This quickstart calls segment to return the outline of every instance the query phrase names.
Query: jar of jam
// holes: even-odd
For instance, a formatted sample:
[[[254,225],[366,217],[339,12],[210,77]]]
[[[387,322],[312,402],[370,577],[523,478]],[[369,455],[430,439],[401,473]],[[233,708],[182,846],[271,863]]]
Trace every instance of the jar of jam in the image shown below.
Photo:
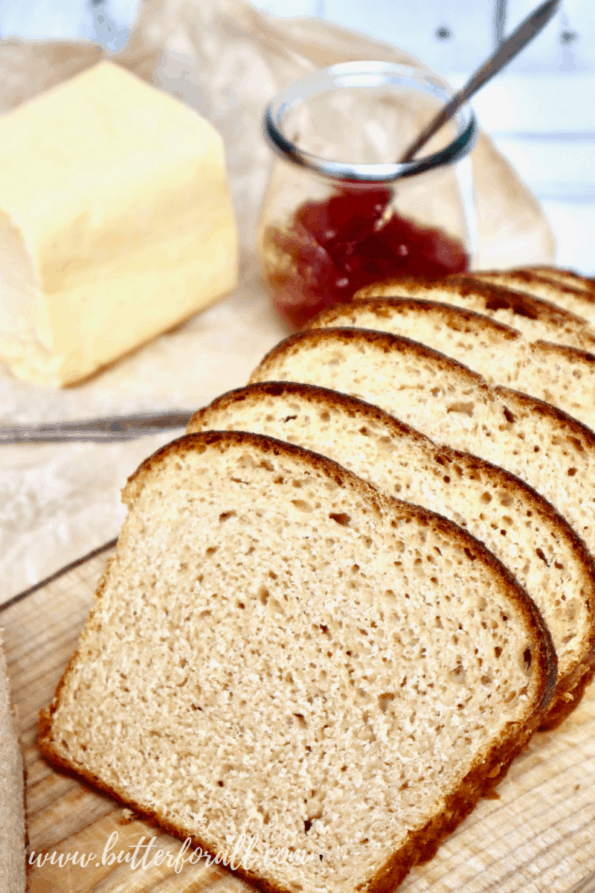
[[[436,112],[453,95],[437,77],[407,66],[377,62],[356,62],[337,65],[306,75],[273,101],[265,113],[265,136],[276,154],[260,222],[259,247],[261,271],[279,314],[292,329],[299,329],[316,313],[338,302],[350,301],[357,290],[378,280],[419,275],[432,278],[466,271],[472,263],[476,236],[471,169],[468,154],[475,141],[477,128],[473,113],[465,107],[435,135],[414,160],[403,164],[398,161]]]

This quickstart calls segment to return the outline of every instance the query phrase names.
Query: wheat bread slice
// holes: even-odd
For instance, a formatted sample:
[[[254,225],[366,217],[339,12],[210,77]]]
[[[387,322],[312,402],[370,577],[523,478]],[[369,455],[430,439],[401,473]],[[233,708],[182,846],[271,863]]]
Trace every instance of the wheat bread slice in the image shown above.
[[[525,481],[556,508],[584,542],[592,557],[595,553],[595,434],[575,419],[549,404],[507,388],[488,385],[482,377],[461,364],[421,344],[402,337],[376,331],[350,328],[312,330],[295,334],[281,343],[269,353],[252,374],[251,383],[262,381],[295,381],[322,386],[354,396],[376,405],[423,433],[435,442],[469,453],[501,467]]]
[[[253,842],[248,862],[231,866],[268,893],[371,893],[393,889],[413,863],[428,856],[500,775],[536,728],[550,700],[555,680],[555,656],[548,632],[527,594],[485,547],[444,518],[387,497],[335,463],[297,447],[248,433],[214,432],[183,437],[158,452],[132,476],[123,494],[130,511],[79,644],[50,708],[43,713],[40,744],[45,756],[75,771],[194,844],[226,858],[243,835]]]
[[[501,286],[510,290],[515,290],[526,295],[550,302],[571,313],[586,320],[590,327],[595,326],[595,293],[581,288],[545,277],[533,271],[527,270],[513,270],[511,271],[488,271],[474,272],[473,277],[480,281]]]
[[[395,298],[361,300],[339,305],[322,312],[309,323],[308,328],[351,327],[372,329],[389,332],[419,341],[462,363],[482,375],[489,383],[509,387],[548,402],[573,416],[595,431],[595,354],[573,348],[541,341],[531,343],[517,330],[475,312],[431,301]]]
[[[577,348],[595,353],[595,332],[591,330],[584,319],[548,301],[500,286],[469,275],[460,275],[441,280],[427,280],[422,278],[400,279],[387,279],[361,289],[354,296],[354,300],[377,298],[409,298],[424,299],[464,308],[483,314],[499,322],[517,329],[530,341],[544,340]]]
[[[456,522],[485,544],[521,583],[539,609],[551,633],[558,660],[558,679],[555,694],[542,726],[550,728],[559,723],[579,703],[582,683],[595,658],[595,566],[584,545],[561,516],[528,485],[496,466],[462,452],[434,445],[428,438],[374,406],[357,399],[323,388],[291,382],[266,382],[231,391],[195,413],[188,427],[189,434],[209,430],[239,430],[268,435],[306,448],[329,457],[389,495],[428,508]]]

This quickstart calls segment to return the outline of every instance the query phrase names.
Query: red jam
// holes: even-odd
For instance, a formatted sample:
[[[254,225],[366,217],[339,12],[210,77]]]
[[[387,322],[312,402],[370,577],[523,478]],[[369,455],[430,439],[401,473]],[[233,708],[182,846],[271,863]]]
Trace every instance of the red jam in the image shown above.
[[[298,329],[320,311],[340,302],[349,301],[357,290],[376,281],[387,278],[417,276],[436,278],[467,271],[470,261],[461,245],[435,229],[423,229],[394,213],[386,213],[391,197],[388,189],[343,189],[325,201],[309,202],[298,208],[287,231],[274,230],[268,235],[275,253],[285,255],[284,262],[267,276],[274,293],[273,301],[282,318],[294,329]]]

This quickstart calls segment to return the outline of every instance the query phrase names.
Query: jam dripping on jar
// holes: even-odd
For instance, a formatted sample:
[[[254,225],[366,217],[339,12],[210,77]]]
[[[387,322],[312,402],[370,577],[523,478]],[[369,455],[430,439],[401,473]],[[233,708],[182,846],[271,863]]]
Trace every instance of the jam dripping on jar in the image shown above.
[[[349,301],[359,289],[376,281],[388,278],[419,276],[438,278],[451,274],[465,272],[469,265],[469,259],[461,245],[436,229],[418,227],[389,209],[391,194],[388,189],[354,189],[342,188],[325,201],[307,202],[297,209],[287,231],[273,230],[267,233],[275,256],[284,255],[283,262],[268,272],[267,279],[273,290],[273,302],[281,317],[296,331],[319,312],[337,303]]]

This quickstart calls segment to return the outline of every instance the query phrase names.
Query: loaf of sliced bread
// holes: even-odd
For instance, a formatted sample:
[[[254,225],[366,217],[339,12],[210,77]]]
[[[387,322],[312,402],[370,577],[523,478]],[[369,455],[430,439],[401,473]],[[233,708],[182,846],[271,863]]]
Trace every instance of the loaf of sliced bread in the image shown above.
[[[180,836],[225,859],[239,845],[232,868],[269,893],[371,893],[393,889],[414,863],[427,857],[499,777],[539,723],[549,703],[555,679],[555,654],[542,618],[524,591],[486,548],[453,524],[423,509],[393,500],[331,461],[294,446],[248,433],[214,432],[183,437],[144,462],[123,491],[130,510],[76,653],[42,722],[41,747],[47,757],[79,773]],[[241,839],[252,845],[244,862]]]
[[[531,341],[542,340],[575,347],[595,353],[595,333],[583,319],[545,300],[496,285],[471,276],[454,276],[444,280],[404,279],[388,279],[363,288],[355,294],[354,300],[374,298],[390,298],[395,297],[424,299],[469,309],[488,316],[498,321],[515,328]]]
[[[512,271],[488,271],[474,272],[473,276],[480,281],[493,284],[550,302],[586,320],[591,327],[595,326],[595,294],[576,285],[540,275],[536,272],[528,270],[514,270]]]
[[[548,500],[567,520],[593,556],[595,552],[595,434],[575,419],[546,403],[507,388],[489,386],[483,378],[463,365],[417,342],[387,333],[349,328],[316,329],[291,336],[271,351],[253,373],[251,381],[294,381],[319,385],[357,397],[374,404],[428,436],[437,444],[444,444],[482,458],[515,474]],[[573,600],[566,610],[573,612],[579,607]]]
[[[417,340],[479,372],[491,384],[500,384],[546,401],[572,415],[595,431],[595,355],[578,349],[544,342],[530,342],[514,329],[473,311],[435,302],[397,298],[360,300],[339,305],[322,312],[310,322],[308,328],[353,327],[385,331]]]
[[[435,446],[429,439],[375,407],[360,400],[323,388],[290,382],[264,382],[229,392],[195,414],[188,428],[189,433],[211,430],[239,430],[268,435],[293,443],[329,457],[385,493],[432,510],[459,524],[484,543],[521,583],[537,605],[551,633],[558,658],[558,684],[543,726],[552,727],[568,714],[580,700],[582,684],[592,664],[595,639],[595,566],[584,546],[561,516],[528,485],[496,466],[462,452]]]

